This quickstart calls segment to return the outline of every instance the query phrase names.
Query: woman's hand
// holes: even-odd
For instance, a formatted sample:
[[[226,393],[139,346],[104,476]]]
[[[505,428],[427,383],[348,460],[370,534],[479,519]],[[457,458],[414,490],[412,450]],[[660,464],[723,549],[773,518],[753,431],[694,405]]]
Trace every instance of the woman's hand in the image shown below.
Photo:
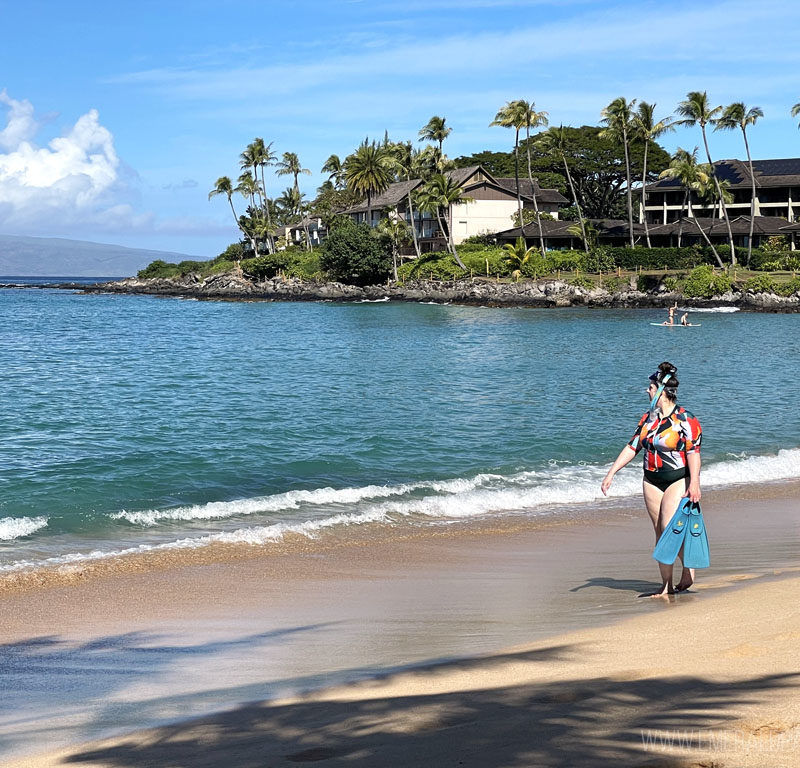
[[[686,492],[683,496],[688,498],[693,503],[698,503],[701,498],[701,493],[699,481],[691,481],[688,488]]]
[[[601,484],[601,490],[603,495],[607,495],[607,492],[610,487],[612,483],[613,478],[613,474],[609,472],[603,480]]]

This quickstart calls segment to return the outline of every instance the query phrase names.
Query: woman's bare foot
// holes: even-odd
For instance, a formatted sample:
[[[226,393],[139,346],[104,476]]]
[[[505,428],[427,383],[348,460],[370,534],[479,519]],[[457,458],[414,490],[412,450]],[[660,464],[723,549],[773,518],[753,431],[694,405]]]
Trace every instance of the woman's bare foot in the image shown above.
[[[678,583],[675,587],[675,592],[681,592],[686,591],[692,586],[693,582],[693,575],[690,569],[684,568],[680,579]]]
[[[639,595],[639,597],[654,598],[667,598],[670,596],[675,594],[675,591],[670,583],[669,585],[664,585],[661,590],[651,593],[646,593]]]

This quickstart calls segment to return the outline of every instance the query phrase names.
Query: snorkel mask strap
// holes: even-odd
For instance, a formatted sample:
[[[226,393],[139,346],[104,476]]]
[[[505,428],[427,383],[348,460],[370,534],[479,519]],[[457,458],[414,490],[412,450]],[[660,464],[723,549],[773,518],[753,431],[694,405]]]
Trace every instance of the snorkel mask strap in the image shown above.
[[[671,374],[667,374],[660,383],[654,396],[651,401],[650,406],[650,412],[652,413],[655,411],[657,403],[665,388],[667,383],[671,377]]]

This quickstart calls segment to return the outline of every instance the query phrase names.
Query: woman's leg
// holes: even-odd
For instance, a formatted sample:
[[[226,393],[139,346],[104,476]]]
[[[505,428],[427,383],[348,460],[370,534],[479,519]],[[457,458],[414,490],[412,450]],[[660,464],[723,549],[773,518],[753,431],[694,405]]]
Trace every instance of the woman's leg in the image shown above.
[[[661,503],[661,512],[660,517],[663,521],[663,526],[667,525],[671,519],[688,487],[689,482],[689,478],[685,478],[677,481],[668,487],[663,496]],[[693,569],[688,569],[684,567],[679,581],[676,587],[676,591],[685,591],[693,583],[694,575]],[[683,547],[678,555],[683,560]]]
[[[664,493],[656,486],[643,480],[643,493],[646,507],[655,531],[656,543],[672,516],[662,520],[662,512]],[[659,569],[662,582],[661,590],[649,596],[656,597],[665,596],[674,592],[672,582],[673,564],[667,565],[659,562]],[[666,490],[671,490],[672,486]]]

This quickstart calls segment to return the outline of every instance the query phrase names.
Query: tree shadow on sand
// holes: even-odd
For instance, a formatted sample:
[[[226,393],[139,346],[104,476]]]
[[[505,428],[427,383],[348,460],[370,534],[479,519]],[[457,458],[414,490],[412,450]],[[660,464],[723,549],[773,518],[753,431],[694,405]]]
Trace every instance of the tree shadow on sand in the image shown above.
[[[695,762],[710,753],[701,743],[688,760],[685,752],[666,754],[656,746],[643,746],[643,732],[671,733],[693,731],[701,737],[731,726],[742,706],[764,703],[772,690],[800,686],[800,675],[773,675],[722,682],[698,678],[626,679],[601,677],[529,684],[499,688],[377,698],[380,681],[352,684],[330,702],[303,700],[287,705],[249,704],[230,711],[148,731],[145,738],[124,737],[117,744],[76,751],[63,761],[69,764],[95,763],[116,768],[147,766],[210,768],[221,765],[256,768],[312,762],[360,767],[422,765],[484,768],[488,766],[661,766],[711,765],[715,762]],[[520,653],[507,654],[404,671],[398,675],[411,686],[421,678],[426,684],[457,669],[467,673],[463,682],[479,679],[480,669],[550,660],[567,661],[579,648],[560,646]]]

